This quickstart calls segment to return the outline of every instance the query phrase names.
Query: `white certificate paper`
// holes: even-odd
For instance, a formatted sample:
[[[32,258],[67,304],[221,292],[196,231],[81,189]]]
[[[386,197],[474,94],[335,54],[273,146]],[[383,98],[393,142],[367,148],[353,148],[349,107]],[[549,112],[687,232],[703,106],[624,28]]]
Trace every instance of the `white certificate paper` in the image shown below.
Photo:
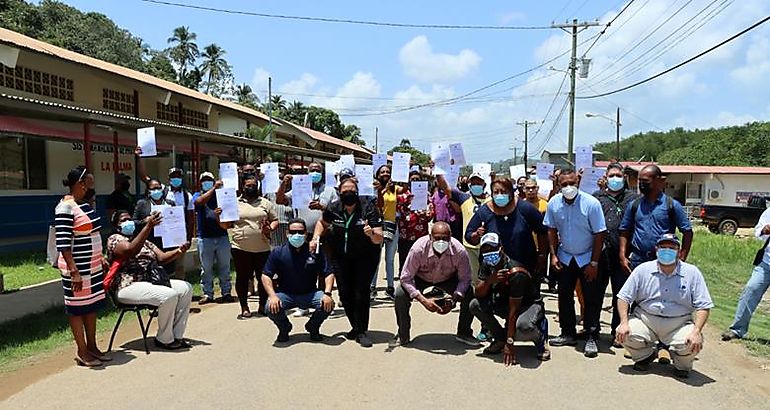
[[[552,174],[553,174],[554,170],[554,164],[548,163],[537,163],[536,168],[537,181],[545,180],[549,179]]]
[[[433,172],[434,175],[444,175],[448,173],[450,164],[450,152],[449,147],[446,143],[440,142],[438,143],[433,143],[431,146],[431,158],[435,165]]]
[[[279,172],[278,163],[261,163],[260,166],[260,170],[264,176],[261,184],[262,186],[262,194],[275,193],[278,191],[280,184]]]
[[[605,171],[603,168],[596,168],[591,167],[587,168],[584,168],[580,182],[579,189],[589,194],[593,194],[595,192],[599,189],[598,184],[598,180],[604,175]]]
[[[232,188],[221,188],[216,190],[217,205],[222,211],[220,218],[220,222],[228,222],[237,221],[239,217],[237,202],[236,190]]]
[[[411,156],[409,153],[393,152],[393,167],[391,177],[392,181],[397,182],[409,182],[408,178]]]
[[[165,227],[162,237],[162,243],[164,248],[171,248],[180,246],[186,242],[185,211],[183,206],[167,206],[163,208],[161,215],[163,219],[161,225]]]
[[[238,179],[237,164],[233,162],[227,163],[219,163],[219,177],[223,182],[223,188],[231,188],[238,189]]]
[[[428,206],[428,181],[411,181],[411,187],[410,191],[413,196],[412,200],[410,204],[410,209],[416,211],[423,210],[427,210]]]
[[[351,154],[347,154],[345,155],[341,155],[339,161],[339,166],[340,164],[339,170],[346,169],[354,170],[355,168],[355,159],[353,155]]]
[[[514,183],[515,185],[516,181],[515,180],[522,176],[526,176],[526,169],[524,164],[520,164],[518,165],[514,165],[509,167],[510,176]]]
[[[159,225],[156,225],[153,229],[153,236],[158,237],[162,237],[164,233],[166,228],[163,220]],[[157,205],[151,204],[151,214],[156,212],[162,215],[164,209],[170,207],[165,204]]]
[[[359,195],[364,196],[374,196],[373,177],[373,165],[359,165],[357,164],[355,168],[355,172],[358,183]]]
[[[591,146],[576,147],[575,164],[576,171],[579,171],[581,169],[587,169],[593,167],[593,163],[592,148]]]
[[[142,151],[141,157],[152,157],[157,155],[156,141],[155,132],[155,127],[148,127],[146,128],[141,128],[137,129],[137,144]]]
[[[338,171],[338,166],[336,161],[327,161],[324,163],[325,179],[325,185],[329,186],[336,187],[337,183],[336,182],[336,175]]]
[[[386,165],[387,163],[387,154],[383,153],[372,154],[372,166],[373,172],[376,172],[382,165]],[[358,175],[357,171],[356,174]]]
[[[308,208],[313,196],[312,182],[309,175],[293,175],[291,182],[291,187],[292,207],[295,209],[308,209]]]
[[[448,173],[445,176],[445,178],[449,187],[455,187],[457,184],[459,178],[461,166],[456,164],[450,165]]]
[[[538,179],[538,195],[546,200],[549,199],[549,195],[553,188],[553,181],[549,179]]]
[[[455,166],[456,165],[462,166],[467,164],[465,157],[462,143],[454,143],[449,145],[450,154],[451,158],[454,162]]]

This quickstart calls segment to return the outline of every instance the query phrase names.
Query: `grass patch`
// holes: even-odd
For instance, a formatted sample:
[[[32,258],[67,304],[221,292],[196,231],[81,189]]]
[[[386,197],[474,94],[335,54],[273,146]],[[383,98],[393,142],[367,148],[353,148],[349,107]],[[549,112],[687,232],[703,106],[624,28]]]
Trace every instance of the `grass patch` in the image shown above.
[[[751,274],[753,267],[751,263],[757,250],[762,246],[761,242],[755,239],[742,239],[730,236],[718,235],[700,230],[695,234],[691,253],[687,261],[694,264],[704,273],[715,307],[711,312],[709,324],[717,329],[720,333],[728,328],[732,322],[740,293]],[[770,304],[762,302],[752,318],[748,336],[742,341],[753,354],[765,357],[770,357]]]
[[[54,279],[60,278],[60,274],[59,270],[49,265],[46,259],[46,254],[42,252],[20,252],[0,255],[0,274],[4,274],[4,285],[6,290],[12,290],[27,286],[42,283]]]

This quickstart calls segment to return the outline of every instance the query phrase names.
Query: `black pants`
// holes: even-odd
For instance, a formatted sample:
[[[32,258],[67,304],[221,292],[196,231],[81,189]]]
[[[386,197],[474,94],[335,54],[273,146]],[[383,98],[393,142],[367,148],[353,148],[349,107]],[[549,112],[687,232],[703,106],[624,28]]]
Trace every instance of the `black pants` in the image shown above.
[[[249,281],[256,276],[256,288],[258,292],[258,308],[257,312],[264,312],[264,308],[267,301],[267,293],[264,288],[261,281],[261,277],[264,266],[270,253],[269,251],[261,252],[249,252],[233,248],[231,250],[236,273],[236,280],[235,289],[242,310],[248,310],[248,289]]]
[[[404,239],[399,239],[398,247],[399,267],[399,276],[400,276],[406,261],[409,251],[416,241],[412,241]]]
[[[600,291],[602,294],[606,291],[608,284],[611,285],[612,297],[612,309],[611,334],[615,335],[615,330],[620,323],[620,319],[617,306],[617,295],[627,280],[629,275],[623,269],[620,264],[618,249],[605,248],[602,253],[599,266],[601,283],[600,286]]]
[[[336,258],[334,265],[336,269],[336,277],[340,299],[343,304],[346,315],[351,326],[352,333],[359,334],[368,332],[370,313],[370,285],[378,265],[379,254],[359,254],[357,255],[346,255]]]
[[[579,267],[573,257],[569,265],[565,266],[562,271],[558,273],[558,298],[559,318],[562,336],[576,337],[576,320],[574,302],[574,294],[577,281],[580,280],[585,302],[585,309],[583,318],[584,328],[588,334],[598,337],[600,329],[600,316],[603,294],[600,289],[602,281],[598,278],[590,282],[586,280],[583,268]]]

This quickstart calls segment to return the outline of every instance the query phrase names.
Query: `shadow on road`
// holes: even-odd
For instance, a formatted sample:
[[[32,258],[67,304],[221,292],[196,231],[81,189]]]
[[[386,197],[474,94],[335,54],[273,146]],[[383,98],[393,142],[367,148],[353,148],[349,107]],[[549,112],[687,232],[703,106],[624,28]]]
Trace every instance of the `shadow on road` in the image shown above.
[[[120,345],[124,352],[128,350],[139,352],[143,354],[145,353],[144,343],[141,337],[127,342]],[[147,342],[151,352],[158,352],[181,353],[188,351],[189,349],[170,350],[166,350],[158,348],[154,345],[154,338],[148,335]],[[197,346],[209,346],[212,344],[205,341],[193,339],[185,338],[192,347],[193,348]],[[113,355],[118,352],[114,351]]]
[[[459,342],[455,339],[455,335],[451,334],[439,334],[432,333],[420,335],[414,338],[407,347],[435,354],[442,355],[453,355],[457,356],[466,354],[469,351],[475,351],[480,347],[472,347]]]
[[[516,359],[520,362],[514,367],[519,366],[526,369],[537,369],[544,363],[537,358],[537,352],[535,347],[531,345],[516,345],[515,349]],[[503,356],[502,352],[494,355],[486,355],[481,352],[475,355],[480,358],[491,360],[503,366]]]
[[[619,366],[618,370],[620,373],[633,376],[643,376],[653,374],[658,376],[667,377],[682,383],[695,387],[701,387],[707,384],[715,383],[717,381],[710,377],[696,370],[692,370],[688,378],[684,379],[678,378],[673,375],[674,366],[668,365],[664,365],[657,363],[653,363],[648,371],[644,372],[635,371],[632,364]]]

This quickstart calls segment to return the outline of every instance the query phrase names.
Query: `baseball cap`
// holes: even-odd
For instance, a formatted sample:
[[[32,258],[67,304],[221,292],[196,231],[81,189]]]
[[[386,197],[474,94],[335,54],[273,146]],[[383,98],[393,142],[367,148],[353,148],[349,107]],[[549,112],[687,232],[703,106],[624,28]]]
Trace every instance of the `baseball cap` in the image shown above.
[[[173,167],[168,170],[168,174],[169,176],[175,173],[183,173],[183,171],[181,168]]]
[[[497,233],[493,232],[490,232],[483,235],[480,242],[480,247],[486,245],[488,245],[496,248],[497,247],[499,246],[499,237]]]
[[[202,180],[207,177],[213,180],[215,180],[215,179],[214,175],[210,172],[204,172],[200,174],[199,180]]]
[[[410,167],[409,175],[416,173],[419,174],[421,173],[421,167],[418,165],[414,165]]]
[[[664,242],[672,242],[678,246],[682,246],[679,239],[675,234],[671,233],[665,233],[657,240],[656,245],[658,245]]]
[[[115,176],[115,180],[117,181],[126,180],[130,180],[131,178],[130,176],[124,173],[120,173]]]
[[[475,172],[470,175],[469,180],[473,178],[478,178],[482,180],[483,182],[484,178],[481,174],[482,173]]]

